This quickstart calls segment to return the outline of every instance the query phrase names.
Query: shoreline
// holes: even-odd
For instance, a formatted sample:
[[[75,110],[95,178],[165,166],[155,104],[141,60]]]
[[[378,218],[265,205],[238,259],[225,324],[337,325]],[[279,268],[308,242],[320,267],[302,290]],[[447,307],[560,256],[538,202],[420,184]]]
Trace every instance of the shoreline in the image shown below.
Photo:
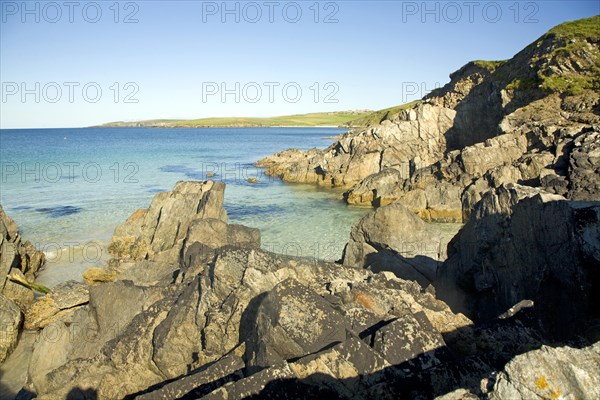
[[[63,247],[57,250],[43,251],[47,261],[39,271],[34,283],[41,284],[51,289],[60,284],[70,280],[75,280],[79,282],[83,282],[83,272],[88,269],[95,267],[106,268],[111,257],[108,251],[108,246],[111,240],[106,241],[90,239],[83,244],[70,247]]]
[[[73,128],[73,129],[108,128],[144,128],[167,129],[201,129],[208,128],[212,129],[219,128],[237,128],[241,129],[250,128],[325,128],[348,129],[355,128],[353,127],[335,125],[245,125],[241,126],[237,125],[212,125],[190,126],[154,126],[150,125],[146,126],[126,125],[120,126],[104,126],[101,125],[97,126],[93,126],[77,128]],[[71,129],[69,128],[51,128],[54,129]]]

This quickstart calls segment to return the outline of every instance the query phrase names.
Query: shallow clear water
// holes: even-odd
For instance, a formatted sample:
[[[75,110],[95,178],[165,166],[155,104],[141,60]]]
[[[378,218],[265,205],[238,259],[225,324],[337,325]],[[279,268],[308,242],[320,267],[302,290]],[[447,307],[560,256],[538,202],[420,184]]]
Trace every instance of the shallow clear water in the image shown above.
[[[100,249],[96,241],[106,244],[116,226],[124,221],[137,208],[147,207],[156,192],[170,190],[178,180],[205,180],[210,172],[216,174],[211,179],[226,182],[225,205],[232,223],[239,223],[261,229],[264,248],[275,252],[332,260],[339,259],[351,227],[367,210],[346,206],[335,192],[319,190],[311,185],[289,185],[267,176],[252,164],[260,158],[290,147],[304,149],[328,146],[332,141],[331,137],[340,134],[344,130],[332,128],[250,128],[228,129],[87,128],[83,129],[48,129],[0,130],[0,201],[6,213],[16,221],[24,237],[49,254],[48,267],[39,279],[52,284],[67,279],[80,279],[82,270],[105,261],[105,248]],[[258,183],[252,184],[246,181],[252,177],[258,178]]]

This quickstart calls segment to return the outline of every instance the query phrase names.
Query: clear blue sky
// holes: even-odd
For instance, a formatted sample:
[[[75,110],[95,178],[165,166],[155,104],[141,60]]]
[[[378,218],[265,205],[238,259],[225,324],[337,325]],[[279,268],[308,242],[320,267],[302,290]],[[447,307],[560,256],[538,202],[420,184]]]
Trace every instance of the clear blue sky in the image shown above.
[[[311,112],[356,109],[381,109],[420,97],[435,86],[448,82],[448,74],[472,59],[507,59],[558,23],[600,13],[600,1],[458,1],[454,2],[360,1],[316,1],[227,2],[226,7],[234,12],[227,15],[222,2],[186,1],[96,1],[27,2],[2,0],[0,33],[2,97],[0,117],[2,128],[87,126],[110,121],[161,118],[190,118],[232,116],[269,116]],[[232,91],[222,99],[222,85]],[[124,102],[128,93],[137,103]]]

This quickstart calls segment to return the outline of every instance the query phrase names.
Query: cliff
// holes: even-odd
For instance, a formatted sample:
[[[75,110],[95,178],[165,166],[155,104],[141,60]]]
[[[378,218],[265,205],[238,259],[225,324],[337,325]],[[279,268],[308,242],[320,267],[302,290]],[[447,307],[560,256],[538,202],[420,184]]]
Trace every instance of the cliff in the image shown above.
[[[539,188],[574,199],[596,199],[600,197],[598,138],[600,127],[600,16],[558,25],[507,61],[473,61],[451,74],[449,83],[427,95],[420,101],[383,111],[357,121],[378,122],[366,128],[351,130],[325,150],[300,151],[291,149],[260,160],[257,165],[267,168],[267,173],[281,177],[284,181],[315,183],[326,187],[335,186],[346,188],[345,198],[348,203],[379,206],[399,200],[426,220],[464,222],[483,192],[504,183],[517,183]]]

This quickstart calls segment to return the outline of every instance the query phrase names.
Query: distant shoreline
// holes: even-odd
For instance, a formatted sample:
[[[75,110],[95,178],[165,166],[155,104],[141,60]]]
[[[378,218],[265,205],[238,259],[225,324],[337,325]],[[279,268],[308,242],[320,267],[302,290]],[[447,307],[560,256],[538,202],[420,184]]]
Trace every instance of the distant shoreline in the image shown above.
[[[350,111],[344,111],[313,113],[268,117],[225,117],[190,119],[154,119],[134,121],[127,122],[123,121],[116,121],[98,125],[92,126],[93,128],[120,127],[145,127],[168,128],[236,128],[255,127],[264,128],[268,127],[281,128],[285,127],[300,128],[306,127],[327,128],[339,128],[351,127],[358,124],[354,123],[371,115],[373,111],[367,110],[352,110]]]
[[[145,128],[168,129],[188,129],[211,128],[337,128],[344,129],[353,128],[350,126],[328,125],[259,125],[237,126],[233,125],[229,126],[225,125],[190,126],[155,126],[151,125],[147,126],[140,126],[128,125],[118,126],[100,125],[96,126],[84,127],[81,129],[98,128],[108,129],[113,128]]]

